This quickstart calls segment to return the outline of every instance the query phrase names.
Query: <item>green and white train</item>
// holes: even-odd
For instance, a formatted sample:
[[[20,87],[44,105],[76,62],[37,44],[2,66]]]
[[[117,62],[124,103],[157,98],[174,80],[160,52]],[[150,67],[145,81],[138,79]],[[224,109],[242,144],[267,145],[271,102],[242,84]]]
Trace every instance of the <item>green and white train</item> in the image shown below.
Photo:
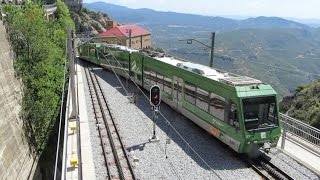
[[[162,89],[161,93],[162,101],[178,111],[221,141],[229,146],[236,152],[250,154],[261,148],[267,150],[276,146],[281,132],[279,122],[279,110],[277,93],[270,85],[249,77],[236,75],[207,67],[202,65],[189,62],[170,57],[151,57],[143,53],[120,46],[103,44],[93,43],[82,45],[79,49],[81,59],[97,64],[107,69],[114,68],[115,72],[128,79],[129,74],[134,81],[148,91],[152,85],[157,85]]]

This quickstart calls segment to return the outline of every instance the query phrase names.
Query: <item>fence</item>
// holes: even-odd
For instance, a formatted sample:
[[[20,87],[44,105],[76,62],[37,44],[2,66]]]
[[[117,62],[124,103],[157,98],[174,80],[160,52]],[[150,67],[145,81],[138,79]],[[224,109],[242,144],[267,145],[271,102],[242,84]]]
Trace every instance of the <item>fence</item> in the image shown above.
[[[310,143],[320,149],[320,130],[309,125],[291,117],[284,114],[280,114],[281,126],[284,131],[285,132],[289,132],[294,135]]]

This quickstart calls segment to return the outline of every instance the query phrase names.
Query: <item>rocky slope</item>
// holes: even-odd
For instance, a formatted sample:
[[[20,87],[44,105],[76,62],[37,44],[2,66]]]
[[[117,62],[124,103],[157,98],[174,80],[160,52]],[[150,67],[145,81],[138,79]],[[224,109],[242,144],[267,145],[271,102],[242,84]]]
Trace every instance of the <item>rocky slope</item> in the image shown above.
[[[106,13],[96,12],[90,11],[84,8],[83,8],[78,12],[80,13],[72,12],[72,16],[76,25],[77,31],[79,32],[83,32],[91,34],[98,34],[103,32],[107,30],[105,28],[107,24],[108,19],[109,20],[111,20]]]

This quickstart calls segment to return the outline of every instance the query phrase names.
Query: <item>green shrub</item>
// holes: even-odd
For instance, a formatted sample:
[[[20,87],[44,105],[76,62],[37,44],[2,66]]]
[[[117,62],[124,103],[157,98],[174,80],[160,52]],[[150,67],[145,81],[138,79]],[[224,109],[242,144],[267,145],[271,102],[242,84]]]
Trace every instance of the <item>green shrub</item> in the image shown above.
[[[16,54],[16,58],[14,63],[16,75],[20,78],[23,83],[23,88],[22,107],[20,115],[24,122],[27,133],[30,137],[30,141],[34,146],[38,153],[41,153],[45,146],[53,126],[58,116],[61,102],[60,101],[62,94],[62,89],[64,69],[66,41],[66,26],[70,25],[74,28],[74,24],[70,16],[68,9],[65,4],[58,0],[57,7],[56,18],[50,21],[46,18],[44,9],[36,3],[28,3],[22,8],[17,7],[10,5],[5,5],[4,10],[7,15],[6,26],[9,31],[10,39],[14,50]]]

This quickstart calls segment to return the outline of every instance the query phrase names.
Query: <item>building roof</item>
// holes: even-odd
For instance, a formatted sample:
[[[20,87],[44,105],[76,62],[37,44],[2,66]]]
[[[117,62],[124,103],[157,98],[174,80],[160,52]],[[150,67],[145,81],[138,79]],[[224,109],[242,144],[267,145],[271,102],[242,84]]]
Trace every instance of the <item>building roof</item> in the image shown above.
[[[134,24],[128,24],[130,25],[125,25],[117,26],[106,31],[98,35],[100,36],[111,37],[118,36],[122,36],[129,37],[129,29],[131,29],[131,36],[134,37],[138,36],[151,34],[150,32],[139,26]]]

